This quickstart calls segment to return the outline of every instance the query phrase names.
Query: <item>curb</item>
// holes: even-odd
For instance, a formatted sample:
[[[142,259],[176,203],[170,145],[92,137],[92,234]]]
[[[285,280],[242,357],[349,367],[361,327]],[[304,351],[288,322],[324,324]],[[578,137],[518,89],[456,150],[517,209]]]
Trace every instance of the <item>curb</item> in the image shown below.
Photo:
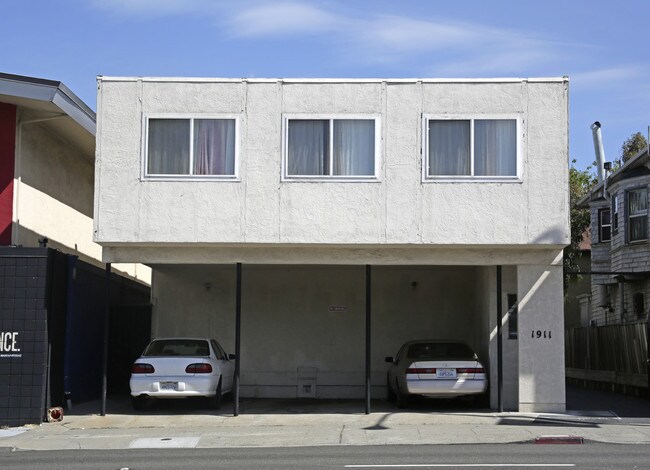
[[[540,436],[534,439],[534,444],[584,444],[584,438],[579,436],[565,435],[549,435],[545,436]]]

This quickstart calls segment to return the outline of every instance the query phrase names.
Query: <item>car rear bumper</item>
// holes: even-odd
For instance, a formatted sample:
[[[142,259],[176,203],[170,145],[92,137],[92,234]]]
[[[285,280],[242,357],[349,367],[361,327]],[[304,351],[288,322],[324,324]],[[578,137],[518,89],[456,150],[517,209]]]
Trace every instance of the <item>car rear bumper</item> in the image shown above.
[[[215,395],[219,379],[218,377],[208,376],[210,377],[193,377],[189,378],[183,377],[131,377],[130,382],[131,395],[135,397],[145,395],[153,397],[164,398],[203,397]],[[171,390],[161,388],[161,382],[174,382],[176,385],[176,390]]]
[[[439,379],[431,380],[420,380],[407,380],[406,383],[407,390],[409,394],[430,396],[435,397],[452,397],[479,394],[484,393],[487,389],[487,380],[474,379],[460,380],[456,379],[448,380]]]

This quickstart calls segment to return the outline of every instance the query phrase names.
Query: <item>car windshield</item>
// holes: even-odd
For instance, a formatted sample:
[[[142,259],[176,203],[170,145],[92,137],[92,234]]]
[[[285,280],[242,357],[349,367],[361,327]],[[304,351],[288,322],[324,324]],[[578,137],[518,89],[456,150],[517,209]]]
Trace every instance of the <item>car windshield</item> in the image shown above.
[[[154,340],[146,349],[143,355],[148,357],[155,356],[209,356],[209,348],[207,340],[179,339],[162,339],[160,340]]]
[[[447,343],[427,342],[425,343],[419,343],[411,344],[408,348],[407,357],[413,359],[433,359],[437,360],[448,359],[473,359],[474,355],[473,351],[466,345],[462,343]]]

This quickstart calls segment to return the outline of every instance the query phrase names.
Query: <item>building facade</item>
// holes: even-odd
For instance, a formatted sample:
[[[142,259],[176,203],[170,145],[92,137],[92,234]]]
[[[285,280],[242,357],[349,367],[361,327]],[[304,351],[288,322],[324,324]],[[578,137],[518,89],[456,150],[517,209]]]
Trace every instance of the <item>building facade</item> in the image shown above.
[[[589,300],[589,325],[600,326],[628,323],[643,323],[648,321],[648,295],[650,295],[650,251],[648,247],[648,188],[650,184],[650,165],[647,151],[645,148],[596,186],[579,204],[590,209],[592,249],[591,266],[591,296]]]
[[[241,312],[241,396],[345,398],[361,397],[369,383],[372,397],[385,397],[387,357],[393,355],[404,341],[421,338],[459,339],[471,345],[489,369],[491,405],[523,411],[561,411],[565,409],[563,337],[562,249],[568,242],[568,82],[566,78],[478,80],[215,79],[99,77],[94,234],[106,262],[145,263],[152,266],[153,336],[215,336],[231,353],[238,342],[235,310]],[[241,284],[237,283],[235,265],[241,266]]]

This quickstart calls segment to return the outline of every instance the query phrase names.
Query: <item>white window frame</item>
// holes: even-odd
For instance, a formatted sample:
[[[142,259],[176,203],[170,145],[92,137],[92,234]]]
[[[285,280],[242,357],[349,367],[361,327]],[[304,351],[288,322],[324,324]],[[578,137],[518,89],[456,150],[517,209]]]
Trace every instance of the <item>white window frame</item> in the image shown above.
[[[211,114],[169,113],[149,113],[143,114],[142,125],[142,156],[141,181],[148,181],[241,181],[239,175],[240,128],[240,116],[233,114]],[[163,174],[154,174],[150,175],[147,173],[148,163],[148,143],[149,119],[186,119],[190,120],[190,142],[189,171],[193,169],[194,148],[194,120],[206,119],[235,120],[235,126],[234,175],[204,175],[182,174],[167,175]]]
[[[519,114],[434,114],[422,113],[422,141],[421,145],[422,151],[421,159],[422,175],[422,182],[488,182],[511,183],[521,183],[523,171],[523,117]],[[478,176],[474,175],[474,120],[515,120],[516,124],[516,175],[500,176]],[[429,175],[429,120],[470,121],[470,175]]]
[[[598,215],[598,243],[611,242],[612,237],[613,233],[612,231],[613,229],[611,214],[611,208],[607,207],[602,207],[604,208],[599,208],[597,213]],[[605,241],[602,235],[604,228],[609,227],[610,231],[610,238]],[[603,220],[603,213],[608,211],[610,215],[610,224],[604,224],[602,218]]]
[[[322,182],[379,182],[379,175],[382,151],[381,145],[382,139],[381,114],[284,114],[282,121],[282,171],[281,182],[307,181]],[[368,175],[288,175],[288,140],[289,120],[326,120],[330,121],[329,143],[330,157],[330,172],[332,167],[333,161],[331,157],[331,152],[333,152],[333,122],[336,120],[374,120],[375,124],[375,140],[374,175]]]

